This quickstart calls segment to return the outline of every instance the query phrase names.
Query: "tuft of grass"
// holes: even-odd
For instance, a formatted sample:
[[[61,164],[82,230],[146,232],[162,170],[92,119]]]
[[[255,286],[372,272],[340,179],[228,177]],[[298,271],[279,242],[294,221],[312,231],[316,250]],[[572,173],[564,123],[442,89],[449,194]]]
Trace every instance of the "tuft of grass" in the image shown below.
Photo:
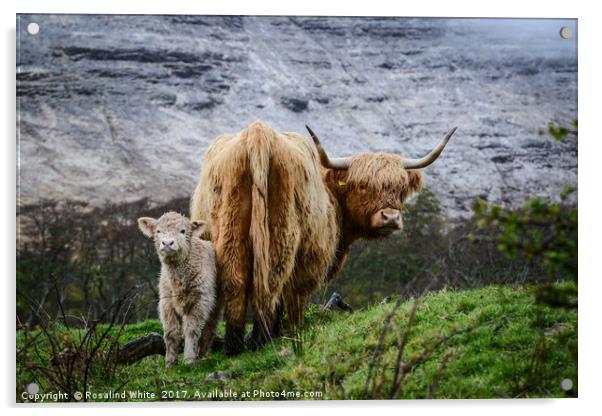
[[[427,294],[419,301],[404,351],[405,363],[418,358],[439,339],[450,337],[405,376],[398,397],[405,399],[436,398],[573,397],[577,390],[577,310],[553,308],[535,302],[533,286],[489,286],[480,289],[461,291],[443,290]],[[164,358],[159,356],[148,357],[135,364],[118,367],[113,380],[104,380],[100,375],[91,380],[91,391],[105,392],[119,386],[122,390],[154,393],[154,400],[369,399],[373,397],[365,388],[370,363],[375,349],[379,344],[384,323],[394,306],[394,302],[376,305],[353,313],[325,313],[310,308],[305,328],[291,342],[291,337],[278,338],[257,352],[247,351],[235,357],[226,357],[220,352],[211,353],[194,367],[179,365],[170,369],[164,369]],[[385,335],[378,377],[386,384],[392,379],[397,357],[397,344],[406,327],[414,302],[410,300],[401,304],[392,317],[392,330]],[[126,326],[122,339],[123,343],[162,329],[159,321],[150,320]],[[207,375],[219,371],[227,372],[226,380],[206,381]],[[560,384],[564,378],[572,379],[574,388],[569,392],[562,391]],[[17,333],[17,349],[24,337]],[[25,385],[29,380],[18,380],[17,385]],[[133,401],[150,399],[126,398]],[[572,286],[564,282],[561,287]]]

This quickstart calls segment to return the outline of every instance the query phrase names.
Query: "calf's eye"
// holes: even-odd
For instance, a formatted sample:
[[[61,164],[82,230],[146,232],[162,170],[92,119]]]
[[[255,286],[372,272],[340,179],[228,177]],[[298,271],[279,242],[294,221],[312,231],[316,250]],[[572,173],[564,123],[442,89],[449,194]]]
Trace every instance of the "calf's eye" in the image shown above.
[[[186,230],[184,229],[180,231],[182,232],[180,233],[185,234],[186,232]]]

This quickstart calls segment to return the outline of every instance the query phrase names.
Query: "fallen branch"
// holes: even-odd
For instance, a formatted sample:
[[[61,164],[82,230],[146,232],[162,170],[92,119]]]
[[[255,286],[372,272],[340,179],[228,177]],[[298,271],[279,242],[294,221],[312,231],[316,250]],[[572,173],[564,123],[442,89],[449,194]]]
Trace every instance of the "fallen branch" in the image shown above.
[[[120,348],[117,352],[117,362],[120,364],[131,364],[151,355],[165,355],[165,344],[163,338],[160,334],[152,332],[141,338],[131,341]]]
[[[118,364],[131,364],[141,360],[147,356],[156,355],[165,355],[165,344],[162,335],[152,332],[145,336],[129,342],[122,346],[116,353],[117,357],[116,360]],[[213,341],[212,348],[214,351],[223,347],[223,339],[216,336]],[[183,343],[180,344],[180,352],[183,352]]]

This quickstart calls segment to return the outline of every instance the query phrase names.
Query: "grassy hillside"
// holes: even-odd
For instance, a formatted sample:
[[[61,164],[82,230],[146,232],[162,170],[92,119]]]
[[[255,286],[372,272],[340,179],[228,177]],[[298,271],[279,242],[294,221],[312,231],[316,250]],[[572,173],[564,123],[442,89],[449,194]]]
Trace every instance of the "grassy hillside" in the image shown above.
[[[414,301],[403,302],[396,310],[394,301],[351,313],[309,311],[304,331],[295,339],[283,337],[257,352],[246,352],[234,358],[226,357],[220,352],[212,353],[193,368],[181,365],[165,370],[163,356],[153,356],[128,366],[118,366],[113,377],[106,377],[101,370],[90,376],[90,392],[99,393],[114,390],[154,392],[154,399],[207,400],[207,395],[225,391],[242,399],[281,399],[284,391],[290,399],[295,392],[310,399],[355,399],[386,398],[393,396],[406,399],[425,398],[574,397],[577,393],[577,310],[554,309],[535,304],[531,287],[490,286],[481,289],[454,292],[445,290],[428,294],[419,301],[412,321]],[[135,339],[153,331],[161,333],[161,324],[157,320],[126,326],[122,342]],[[25,386],[33,376],[17,362],[17,386]],[[573,387],[568,393],[561,389],[561,380],[572,379]],[[405,373],[394,370],[399,357],[405,366]],[[206,380],[213,372],[213,379],[216,371],[222,371],[220,380]],[[384,325],[390,319],[390,329],[381,340]],[[44,380],[35,379],[45,392]],[[18,346],[23,343],[23,335],[17,335]],[[383,352],[375,360],[375,349]]]

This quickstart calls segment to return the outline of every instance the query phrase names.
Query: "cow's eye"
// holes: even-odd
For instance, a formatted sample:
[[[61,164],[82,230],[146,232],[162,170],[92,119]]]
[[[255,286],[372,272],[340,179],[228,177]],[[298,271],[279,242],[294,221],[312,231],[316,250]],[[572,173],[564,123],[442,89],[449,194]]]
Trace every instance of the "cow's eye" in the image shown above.
[[[186,232],[185,228],[184,230],[183,228],[181,231],[182,234],[185,234]]]
[[[156,230],[156,233],[159,234],[162,232],[160,230]]]

